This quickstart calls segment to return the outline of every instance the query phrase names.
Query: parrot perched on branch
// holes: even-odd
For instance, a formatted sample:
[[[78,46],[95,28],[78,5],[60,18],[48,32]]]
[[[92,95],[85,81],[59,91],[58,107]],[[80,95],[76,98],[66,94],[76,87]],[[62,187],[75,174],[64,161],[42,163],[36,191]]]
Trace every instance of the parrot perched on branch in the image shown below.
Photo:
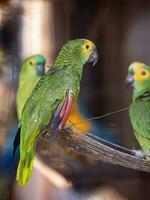
[[[20,122],[20,128],[19,128],[14,141],[14,154],[18,145],[20,144],[20,158],[17,170],[16,179],[19,185],[23,187],[28,180],[31,175],[34,157],[35,146],[36,140],[42,130],[47,128],[50,129],[51,133],[55,135],[57,133],[62,129],[66,122],[69,116],[71,111],[72,105],[76,100],[80,89],[80,82],[82,75],[83,67],[87,62],[91,63],[92,61],[94,66],[98,59],[98,54],[95,45],[91,41],[84,39],[75,39],[77,40],[68,41],[62,48],[57,57],[53,67],[41,78],[33,90],[30,97],[28,99],[23,110]]]
[[[132,85],[133,89],[133,93],[132,102],[129,109],[129,115],[132,127],[136,138],[143,151],[146,153],[150,152],[150,66],[149,66],[143,63],[135,62],[129,66],[128,75],[126,80],[128,84]]]
[[[41,77],[45,72],[45,67],[46,59],[41,55],[34,55],[25,59],[21,67],[21,69],[19,75],[19,84],[17,94],[17,100],[16,98],[17,104],[17,110],[18,118],[20,121],[21,117],[21,114],[24,106],[34,87],[37,83]]]

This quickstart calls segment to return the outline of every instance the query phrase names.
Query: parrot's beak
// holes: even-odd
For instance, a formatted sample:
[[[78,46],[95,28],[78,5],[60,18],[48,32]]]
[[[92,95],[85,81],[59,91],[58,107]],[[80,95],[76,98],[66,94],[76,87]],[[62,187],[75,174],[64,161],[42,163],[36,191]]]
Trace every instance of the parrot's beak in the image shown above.
[[[90,57],[89,55],[88,63],[91,63],[92,61],[94,67],[98,60],[98,53],[96,49],[91,53]]]
[[[129,73],[128,74],[126,80],[126,85],[129,86],[129,85],[133,86],[134,78],[134,76]]]
[[[37,74],[37,75],[41,76],[44,75],[44,69],[45,63],[43,64],[39,64],[36,66]]]

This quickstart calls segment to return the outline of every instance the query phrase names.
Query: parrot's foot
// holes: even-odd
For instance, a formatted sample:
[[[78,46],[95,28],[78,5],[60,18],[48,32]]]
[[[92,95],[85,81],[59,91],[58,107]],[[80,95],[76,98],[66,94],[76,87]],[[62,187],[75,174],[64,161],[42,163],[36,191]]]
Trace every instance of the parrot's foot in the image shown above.
[[[137,150],[133,149],[132,151],[134,156],[141,158],[145,159],[143,158],[149,158],[150,160],[150,152],[141,150]]]
[[[45,132],[41,134],[40,139],[45,142],[49,141],[51,145],[52,142],[52,144],[57,143],[56,136],[57,138],[57,134],[50,134],[47,132]]]
[[[50,122],[49,124],[43,125],[41,129],[40,130],[41,134],[41,138],[42,140],[46,140],[49,139],[50,136],[50,140],[54,142],[54,140],[55,142],[58,135],[58,133],[61,131],[57,130],[59,131],[55,131],[55,133],[51,132],[50,129],[51,131],[51,127]]]
[[[42,135],[47,134],[49,134],[50,130],[50,127],[48,123],[47,125],[43,125],[40,130],[40,132]]]
[[[74,124],[66,124],[64,127],[65,130],[69,130],[73,128],[74,126]]]
[[[141,150],[132,149],[134,150],[132,150],[133,155],[139,158],[145,158],[145,152]]]
[[[45,139],[46,141],[49,136],[48,132],[42,132],[41,137],[41,139],[45,141]]]

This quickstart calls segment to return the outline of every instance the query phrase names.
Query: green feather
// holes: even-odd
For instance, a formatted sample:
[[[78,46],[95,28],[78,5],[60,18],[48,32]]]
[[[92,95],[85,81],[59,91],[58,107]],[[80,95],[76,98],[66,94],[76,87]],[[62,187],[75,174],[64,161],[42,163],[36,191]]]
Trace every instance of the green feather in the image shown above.
[[[29,177],[30,177],[32,170],[33,165],[34,151],[34,146],[32,146],[32,147],[28,149],[28,151],[24,153],[22,150],[22,155],[20,160],[19,163],[17,170],[16,180],[18,181],[20,187],[23,187],[26,182],[27,182]]]

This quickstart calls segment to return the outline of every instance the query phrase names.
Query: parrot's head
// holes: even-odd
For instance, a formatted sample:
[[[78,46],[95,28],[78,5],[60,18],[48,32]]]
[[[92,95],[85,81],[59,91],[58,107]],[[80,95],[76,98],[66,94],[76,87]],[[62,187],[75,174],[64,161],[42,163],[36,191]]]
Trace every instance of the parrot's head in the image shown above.
[[[26,70],[28,74],[30,74],[28,73],[34,74],[38,76],[40,76],[44,75],[45,71],[45,67],[46,59],[41,55],[35,55],[31,56],[25,59],[23,64],[24,68],[24,70]]]
[[[137,62],[132,63],[129,67],[128,72],[128,74],[126,80],[126,81],[128,85],[132,85],[133,89],[134,87],[134,92],[136,93],[140,93],[150,90],[150,66],[147,65],[143,63]]]
[[[65,62],[77,64],[81,64],[83,65],[89,62],[89,63],[93,63],[94,66],[97,63],[98,59],[98,55],[96,47],[94,43],[86,39],[76,39],[66,42],[66,43],[62,48],[56,60],[56,66],[59,65],[59,61],[61,60],[61,64],[66,64]]]

